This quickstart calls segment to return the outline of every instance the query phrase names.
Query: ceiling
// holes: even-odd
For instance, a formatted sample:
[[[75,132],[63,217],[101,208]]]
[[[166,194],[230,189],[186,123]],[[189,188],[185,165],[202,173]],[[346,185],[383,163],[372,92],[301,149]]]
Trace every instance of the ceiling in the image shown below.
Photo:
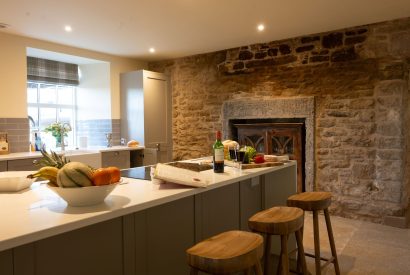
[[[410,0],[281,0],[109,0],[72,0],[66,1],[44,0],[0,0],[0,23],[11,25],[2,31],[110,54],[136,58],[149,61],[167,59],[226,49],[256,43],[283,39],[394,19],[410,16]],[[264,32],[258,32],[256,28],[261,22],[266,26]],[[72,25],[73,31],[69,33],[64,31],[64,25]],[[151,53],[147,50],[153,46],[157,52]]]

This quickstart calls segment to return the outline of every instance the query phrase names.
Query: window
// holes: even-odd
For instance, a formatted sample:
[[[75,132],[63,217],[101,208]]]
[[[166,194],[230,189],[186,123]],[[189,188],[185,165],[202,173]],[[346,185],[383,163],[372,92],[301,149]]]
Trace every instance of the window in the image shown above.
[[[74,146],[75,136],[76,107],[75,103],[76,91],[76,86],[71,86],[32,82],[28,82],[27,87],[28,109],[28,114],[31,119],[32,117],[31,126],[31,131],[41,131],[49,125],[57,121],[60,122],[68,122],[74,131],[69,132],[67,137],[65,139],[65,144],[69,146]],[[55,139],[49,134],[41,133],[42,140],[49,148],[54,149],[55,147]]]
[[[48,148],[55,149],[56,141],[52,134],[41,132],[49,125],[56,122],[65,123],[69,123],[73,130],[68,133],[68,137],[65,137],[65,144],[69,146],[74,146],[75,136],[74,132],[76,119],[76,87],[79,83],[79,77],[78,66],[79,65],[27,56],[27,90],[28,112],[30,123],[31,133],[40,132],[41,137],[43,142]],[[34,141],[32,136],[30,141]]]

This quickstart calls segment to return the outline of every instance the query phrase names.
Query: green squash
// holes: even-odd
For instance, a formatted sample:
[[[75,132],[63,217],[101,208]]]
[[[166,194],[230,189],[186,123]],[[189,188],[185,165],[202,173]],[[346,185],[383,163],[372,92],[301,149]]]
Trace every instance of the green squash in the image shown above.
[[[69,162],[62,167],[59,171],[57,175],[57,183],[59,187],[79,187],[92,186],[92,180],[91,180],[93,172],[92,168],[85,164],[80,162]]]

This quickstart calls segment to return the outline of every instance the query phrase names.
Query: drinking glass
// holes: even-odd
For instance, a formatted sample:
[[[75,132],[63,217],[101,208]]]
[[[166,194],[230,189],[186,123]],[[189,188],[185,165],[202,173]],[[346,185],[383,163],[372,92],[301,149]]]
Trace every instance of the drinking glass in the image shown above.
[[[246,146],[241,146],[238,151],[238,161],[242,163],[244,162],[246,151]]]
[[[229,146],[229,154],[230,158],[233,162],[237,162],[238,161],[237,152],[237,148],[238,150],[237,146]]]

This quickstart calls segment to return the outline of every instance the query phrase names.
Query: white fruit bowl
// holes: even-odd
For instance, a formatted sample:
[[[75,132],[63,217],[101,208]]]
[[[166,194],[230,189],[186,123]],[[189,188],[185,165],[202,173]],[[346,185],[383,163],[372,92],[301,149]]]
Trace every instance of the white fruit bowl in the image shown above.
[[[48,183],[48,188],[54,192],[67,202],[68,205],[73,206],[88,206],[97,204],[102,203],[109,194],[114,190],[118,183],[113,184],[98,186],[76,187],[69,188],[65,188],[52,186]]]
[[[0,172],[0,192],[16,192],[27,188],[31,186],[35,179],[31,179],[27,178],[28,175],[32,173],[32,171],[9,171],[5,172]]]

